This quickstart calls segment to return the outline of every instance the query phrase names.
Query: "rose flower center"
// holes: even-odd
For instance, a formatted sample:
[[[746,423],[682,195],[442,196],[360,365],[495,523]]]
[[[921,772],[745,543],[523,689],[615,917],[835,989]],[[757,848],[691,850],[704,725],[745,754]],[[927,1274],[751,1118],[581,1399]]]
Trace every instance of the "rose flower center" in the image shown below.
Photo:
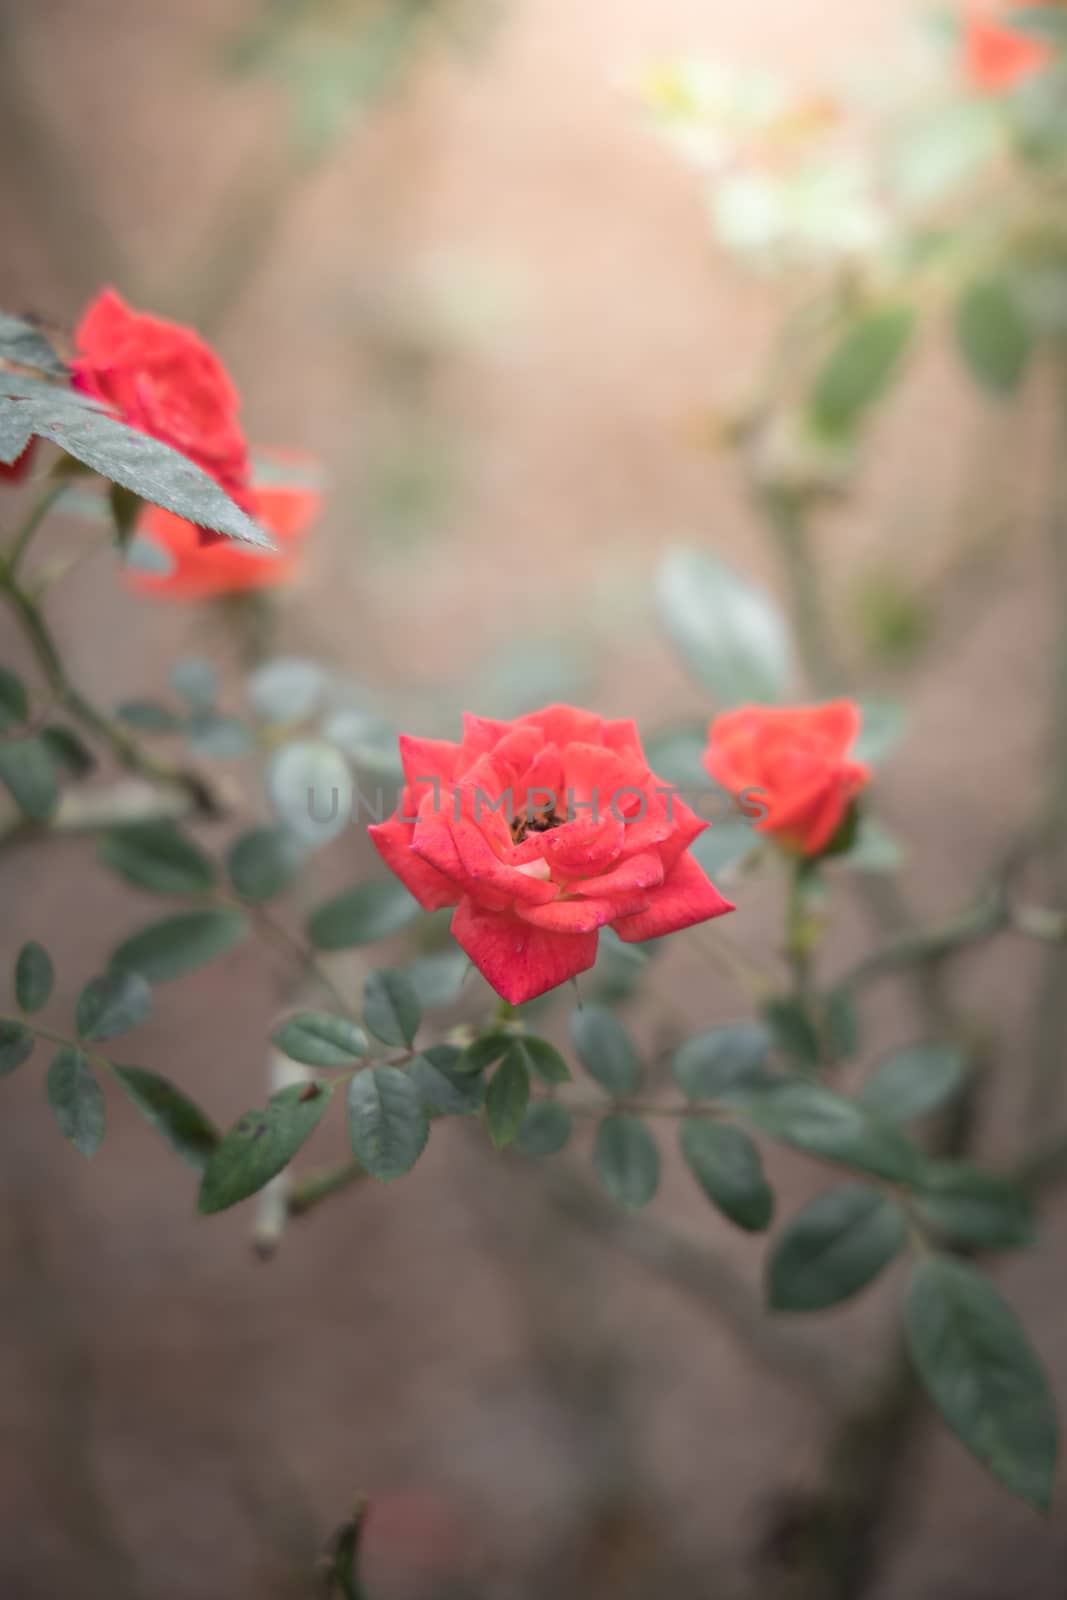
[[[529,834],[546,832],[563,825],[566,819],[559,816],[553,805],[550,809],[533,810],[529,807],[511,818],[510,827],[512,840],[516,844],[522,843]]]

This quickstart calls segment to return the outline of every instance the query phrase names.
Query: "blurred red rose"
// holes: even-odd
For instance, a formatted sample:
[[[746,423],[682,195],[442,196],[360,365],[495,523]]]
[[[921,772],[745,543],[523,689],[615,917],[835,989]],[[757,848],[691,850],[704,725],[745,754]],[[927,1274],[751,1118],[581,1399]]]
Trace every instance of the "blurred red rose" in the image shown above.
[[[1006,7],[993,8],[985,6],[971,8],[964,24],[964,66],[967,79],[974,88],[987,93],[998,93],[1008,90],[1042,68],[1050,59],[1050,50],[1045,44],[997,21],[997,11]],[[1007,0],[1007,8],[1022,3],[1034,4],[1036,0]],[[1049,3],[1062,3],[1062,0],[1049,0]]]
[[[11,464],[0,464],[0,481],[15,484],[24,480],[32,468],[37,446],[37,439],[32,437],[22,452]]]
[[[720,715],[711,723],[705,765],[711,776],[726,790],[762,808],[766,814],[753,825],[771,835],[788,848],[804,856],[817,856],[829,846],[848,812],[852,800],[869,783],[870,771],[864,764],[847,758],[860,730],[861,711],[852,701],[843,700],[810,707],[775,708],[762,706],[743,707]]]
[[[292,577],[298,567],[301,542],[321,510],[322,490],[309,484],[318,463],[294,452],[276,452],[269,458],[302,482],[266,481],[251,485],[246,501],[249,512],[273,538],[278,549],[267,552],[227,538],[204,543],[201,528],[157,506],[145,506],[138,523],[138,534],[161,548],[172,559],[171,571],[158,575],[131,566],[126,573],[129,584],[138,591],[181,600],[203,599],[279,585]]]
[[[498,994],[513,1004],[523,1003],[593,967],[600,927],[610,926],[625,941],[644,941],[732,911],[687,849],[707,825],[650,771],[633,721],[606,721],[591,712],[555,705],[510,722],[466,716],[463,743],[401,737],[400,749],[406,784],[399,809],[390,820],[368,829],[380,855],[425,909],[456,906],[451,933]]]
[[[203,469],[242,507],[251,512],[250,466],[246,441],[238,421],[239,397],[220,359],[195,331],[162,318],[132,310],[113,289],[104,289],[87,308],[74,334],[76,354],[72,362],[73,387],[99,401],[131,426],[175,448]]]

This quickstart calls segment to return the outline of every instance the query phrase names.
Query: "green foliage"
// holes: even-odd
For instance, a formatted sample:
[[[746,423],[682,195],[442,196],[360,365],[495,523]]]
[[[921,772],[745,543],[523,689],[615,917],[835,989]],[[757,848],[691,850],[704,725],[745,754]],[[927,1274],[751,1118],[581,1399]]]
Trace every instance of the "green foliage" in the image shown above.
[[[96,1152],[104,1136],[106,1115],[104,1098],[89,1059],[83,1052],[73,1047],[63,1047],[53,1056],[46,1078],[47,1098],[61,1132],[83,1156],[90,1157]]]
[[[60,724],[51,724],[41,729],[40,737],[57,773],[76,780],[85,776],[96,768],[96,757],[82,739],[70,728]]]
[[[209,893],[215,885],[216,875],[213,863],[173,822],[140,822],[111,830],[101,837],[98,848],[98,859],[133,886],[158,895],[193,896]]]
[[[772,702],[783,699],[793,676],[792,653],[786,624],[773,602],[760,590],[710,553],[682,547],[669,554],[658,575],[657,591],[660,613],[666,632],[695,681],[722,708],[750,702]]]
[[[122,1035],[137,1027],[147,1019],[152,1009],[152,990],[145,978],[138,972],[116,969],[89,982],[82,991],[76,1004],[76,1030],[80,1038],[88,1042],[103,1042]]]
[[[137,1067],[116,1065],[111,1066],[114,1075],[130,1100],[144,1117],[191,1167],[202,1172],[219,1142],[219,1135],[203,1111],[182,1091],[159,1074]]]
[[[29,717],[29,698],[25,687],[20,678],[8,668],[0,666],[0,730],[13,723],[25,723]]]
[[[362,884],[323,904],[314,911],[307,922],[308,936],[317,949],[328,951],[352,948],[379,941],[397,933],[410,924],[420,913],[419,905],[397,880],[391,878]]]
[[[880,1120],[860,1105],[816,1083],[801,1079],[793,1079],[759,1090],[748,1089],[730,1099],[731,1107],[756,1127],[787,1144],[826,1161],[878,1176],[893,1182],[910,1183],[917,1178],[921,1165],[919,1154],[894,1124]]]
[[[971,283],[964,292],[957,307],[956,330],[961,353],[973,375],[996,396],[1007,397],[1014,393],[1025,375],[1032,345],[1028,324],[1009,283],[1001,278],[985,278]]]
[[[424,1105],[434,1115],[470,1115],[480,1110],[485,1100],[485,1086],[482,1076],[461,1071],[458,1065],[461,1053],[457,1047],[446,1044],[429,1047],[413,1060],[408,1069],[408,1075],[416,1087]]]
[[[18,366],[31,368],[56,379],[66,379],[68,375],[67,367],[59,357],[42,329],[28,321],[0,312],[0,359]]]
[[[551,1101],[538,1101],[528,1106],[517,1134],[515,1144],[522,1153],[532,1156],[549,1156],[559,1153],[566,1145],[570,1138],[572,1130],[572,1119],[570,1113],[563,1107]]]
[[[248,699],[254,716],[259,720],[274,727],[287,727],[306,721],[319,708],[327,685],[325,672],[317,663],[299,658],[277,658],[263,664],[249,678],[247,684]]]
[[[517,1056],[531,1075],[550,1085],[558,1085],[570,1082],[572,1077],[569,1067],[559,1051],[545,1040],[529,1034],[516,1034],[508,1048],[508,1054]]]
[[[356,1158],[372,1176],[387,1182],[402,1176],[413,1167],[424,1149],[429,1135],[429,1125],[417,1085],[407,1074],[392,1066],[380,1065],[358,1072],[349,1085],[348,1103],[351,1146]]]
[[[46,1005],[53,991],[55,975],[53,963],[46,949],[37,941],[30,941],[21,948],[16,961],[14,982],[16,1001],[22,1011],[29,1014],[35,1013]]]
[[[523,1120],[530,1099],[530,1078],[524,1041],[516,1039],[510,1045],[490,1081],[485,1100],[486,1123],[494,1148],[502,1149],[514,1141]]]
[[[119,720],[140,732],[151,734],[168,734],[178,732],[182,725],[179,717],[163,703],[149,699],[137,699],[122,702],[118,705],[115,713]]]
[[[846,1184],[821,1194],[791,1220],[775,1243],[767,1268],[768,1300],[774,1310],[808,1312],[829,1308],[861,1292],[903,1249],[908,1239],[904,1216],[893,1200],[864,1184]]]
[[[696,1035],[680,1047],[673,1059],[672,1069],[675,1081],[688,1099],[696,1101],[716,1099],[728,1090],[750,1083],[760,1083],[766,1079],[772,1041],[769,1031],[760,1022],[744,1022],[718,1027]]]
[[[1043,1511],[1050,1507],[1059,1441],[1054,1400],[1046,1377],[1015,1316],[985,1279],[963,1262],[936,1255],[921,1261],[914,1271],[905,1312],[911,1353],[924,1385],[947,1424],[969,1450],[1010,1491]]]
[[[51,816],[59,801],[59,789],[55,767],[43,737],[31,736],[0,740],[0,781],[8,790],[19,809],[34,821],[44,822]]]
[[[297,1062],[318,1067],[344,1067],[360,1059],[367,1053],[368,1041],[363,1029],[345,1017],[323,1012],[306,1012],[287,1018],[272,1034],[273,1043],[286,1055]]]
[[[575,1011],[570,1016],[570,1033],[575,1050],[582,1065],[611,1095],[621,1096],[633,1093],[641,1078],[641,1060],[627,1031],[613,1010],[604,1005],[592,1004]]]
[[[894,1053],[880,1062],[859,1091],[859,1099],[869,1110],[895,1122],[907,1122],[937,1110],[955,1096],[962,1087],[966,1076],[966,1056],[958,1046],[946,1043],[923,1042]]]
[[[196,657],[187,657],[179,660],[172,665],[170,673],[171,684],[176,694],[184,701],[191,712],[203,713],[213,711],[217,704],[221,688],[217,672],[209,661]]]
[[[778,1049],[792,1062],[801,1068],[814,1069],[820,1065],[823,1051],[815,1016],[806,1002],[793,996],[780,996],[767,1001],[762,1010],[762,1014],[772,1033]]]
[[[376,1038],[389,1045],[412,1047],[421,1022],[421,1009],[413,987],[404,973],[394,969],[376,969],[369,974],[365,983],[363,1021]]]
[[[645,1124],[636,1117],[628,1114],[614,1114],[604,1118],[598,1128],[594,1148],[594,1166],[601,1183],[612,1198],[628,1209],[640,1209],[652,1200],[658,1188],[660,1173],[660,1160],[657,1145]]]
[[[294,883],[304,856],[290,834],[282,828],[262,827],[245,832],[231,844],[226,856],[226,868],[232,887],[240,897],[254,904],[264,903],[285,892]]]
[[[6,1076],[18,1068],[32,1055],[36,1041],[35,1036],[32,1031],[20,1022],[10,1019],[0,1019],[0,1076]]]
[[[859,425],[865,413],[885,396],[897,376],[915,331],[917,317],[909,305],[895,305],[870,312],[854,322],[844,333],[826,361],[816,380],[810,401],[816,425],[831,433],[851,431]]]
[[[1036,1232],[1033,1208],[1027,1196],[1008,1180],[963,1164],[944,1162],[929,1162],[924,1167],[913,1197],[914,1208],[921,1221],[946,1244],[956,1248],[1011,1249],[1033,1244]]]
[[[896,702],[860,697],[862,716],[860,733],[851,750],[849,757],[877,767],[891,755],[908,731],[910,718],[906,708]]]
[[[246,1112],[213,1149],[205,1163],[198,1201],[198,1210],[204,1215],[225,1209],[254,1194],[287,1166],[321,1119],[330,1101],[332,1085],[325,1081],[289,1085],[270,1098],[265,1109]]]
[[[158,983],[178,978],[214,961],[240,943],[248,932],[248,920],[239,912],[225,907],[180,913],[152,923],[122,941],[112,954],[111,967],[137,971],[151,983]]]
[[[759,1153],[751,1139],[738,1127],[708,1119],[688,1118],[682,1121],[679,1132],[679,1146],[688,1168],[709,1200],[730,1220],[746,1231],[759,1232],[769,1227],[774,1211],[774,1195],[765,1177]]]

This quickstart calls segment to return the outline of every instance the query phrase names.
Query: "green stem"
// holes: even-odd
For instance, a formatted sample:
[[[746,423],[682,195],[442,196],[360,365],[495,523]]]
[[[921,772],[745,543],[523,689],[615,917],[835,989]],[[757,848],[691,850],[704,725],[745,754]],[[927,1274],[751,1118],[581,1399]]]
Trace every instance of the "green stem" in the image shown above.
[[[4,557],[7,576],[13,580],[20,564],[36,531],[68,487],[67,479],[61,477],[50,479],[32,507]]]
[[[763,496],[768,520],[775,537],[801,658],[811,688],[817,695],[826,696],[840,689],[844,678],[820,591],[818,569],[811,547],[809,530],[796,497],[780,493]]]
[[[197,775],[183,770],[150,754],[130,732],[87,699],[68,677],[57,643],[36,600],[15,578],[8,563],[0,571],[0,589],[22,624],[25,634],[55,699],[85,727],[110,748],[123,767],[162,785],[183,790],[188,794],[196,810],[205,815],[218,816],[219,806],[216,797],[206,782]]]

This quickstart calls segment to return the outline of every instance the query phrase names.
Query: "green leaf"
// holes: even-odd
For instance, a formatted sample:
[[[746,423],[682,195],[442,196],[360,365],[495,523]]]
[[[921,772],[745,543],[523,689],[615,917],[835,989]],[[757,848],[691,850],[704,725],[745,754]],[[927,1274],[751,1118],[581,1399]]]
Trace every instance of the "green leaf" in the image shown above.
[[[842,986],[831,991],[822,998],[823,1025],[830,1057],[835,1063],[847,1060],[858,1052],[861,1044],[862,1032],[859,1012],[852,994],[848,987]]]
[[[13,1020],[0,1019],[0,1076],[6,1076],[15,1070],[31,1056],[35,1047],[36,1039],[32,1031],[21,1023]]]
[[[555,1047],[541,1038],[526,1034],[515,1035],[509,1050],[516,1053],[523,1062],[531,1075],[550,1085],[556,1085],[572,1082],[572,1075],[566,1061]]]
[[[1000,278],[986,278],[972,283],[966,288],[957,308],[956,332],[963,357],[974,376],[990,391],[1002,397],[1012,394],[1018,387],[1025,373],[1031,350],[1031,339],[1028,325],[1008,283]]]
[[[614,1114],[604,1118],[598,1129],[594,1149],[594,1167],[603,1186],[610,1196],[628,1209],[640,1209],[652,1200],[659,1186],[660,1162],[657,1146],[650,1132],[638,1118],[628,1114]]]
[[[491,1140],[496,1149],[501,1149],[514,1141],[528,1106],[530,1094],[530,1075],[518,1039],[512,1043],[489,1083],[485,1101],[486,1121]]]
[[[783,699],[793,676],[793,655],[785,620],[769,597],[711,554],[694,548],[679,548],[670,553],[660,570],[657,583],[659,609],[666,631],[696,683],[710,694],[718,705],[727,707],[752,702],[773,702]]]
[[[765,1081],[772,1042],[769,1032],[761,1023],[743,1022],[718,1027],[699,1034],[685,1042],[675,1054],[672,1069],[675,1081],[688,1099],[695,1101],[714,1100],[725,1091],[747,1083]]]
[[[216,881],[214,863],[170,821],[135,823],[111,830],[101,837],[98,847],[98,859],[133,886],[160,895],[192,896],[210,892]]]
[[[905,862],[905,851],[897,838],[877,819],[867,814],[860,817],[855,840],[852,846],[841,859],[843,864],[854,870],[865,872],[884,874],[898,871]]]
[[[224,1210],[258,1191],[287,1166],[321,1119],[330,1101],[332,1084],[315,1082],[289,1085],[270,1098],[265,1109],[249,1111],[228,1131],[211,1153],[204,1168],[198,1203],[198,1210],[204,1215]]]
[[[371,1175],[385,1181],[396,1179],[411,1170],[427,1143],[429,1128],[417,1085],[403,1072],[392,1066],[381,1065],[359,1072],[351,1081],[348,1098],[351,1146],[356,1157]]]
[[[72,1047],[62,1047],[53,1058],[47,1072],[46,1085],[48,1101],[62,1133],[83,1156],[91,1157],[99,1147],[105,1131],[105,1104],[103,1095],[88,1059],[84,1053]]]
[[[12,723],[24,723],[29,718],[29,700],[27,692],[21,680],[7,668],[0,665],[0,729]]]
[[[119,549],[125,550],[132,540],[143,505],[143,501],[139,495],[117,483],[111,483],[109,491],[109,503]]]
[[[174,663],[170,672],[170,678],[173,689],[193,712],[206,712],[214,710],[221,690],[218,675],[212,663],[200,658],[184,658]]]
[[[19,366],[32,368],[55,378],[69,379],[68,370],[42,329],[32,322],[4,313],[0,313],[0,359]]]
[[[1033,1207],[1027,1196],[1008,1180],[966,1165],[948,1162],[929,1162],[923,1169],[913,1197],[913,1204],[922,1221],[946,1243],[956,1248],[1006,1249],[1027,1246],[1035,1240],[1036,1228]]]
[[[46,745],[39,736],[0,741],[0,781],[9,791],[17,806],[33,820],[44,821],[52,814],[58,802],[59,792],[55,769]]]
[[[76,1030],[80,1038],[90,1042],[102,1042],[119,1036],[137,1027],[147,1019],[152,1009],[152,990],[142,974],[132,971],[116,970],[88,982],[80,995],[76,1007]]]
[[[78,780],[95,769],[97,764],[95,756],[86,743],[71,729],[61,724],[51,724],[41,729],[40,738],[57,772]]]
[[[353,803],[353,782],[349,764],[341,750],[322,738],[303,738],[283,745],[272,755],[267,774],[267,787],[273,809],[280,821],[307,844],[320,848],[345,831],[351,819]],[[394,879],[388,881],[399,889]]]
[[[631,1038],[613,1010],[604,1005],[591,1004],[573,1012],[569,1023],[571,1038],[580,1061],[593,1078],[612,1095],[621,1096],[634,1092],[641,1078],[641,1061]]]
[[[415,959],[408,963],[405,969],[423,1008],[430,1009],[451,1006],[458,1000],[462,985],[470,966],[469,959],[459,946],[452,946]]]
[[[274,545],[253,520],[228,497],[218,484],[184,455],[157,440],[85,404],[72,403],[72,396],[50,384],[19,384],[27,396],[16,401],[17,410],[25,412],[34,432],[54,443],[67,454],[105,478],[199,526],[264,549],[272,549]],[[6,375],[2,389],[9,396],[15,386]]]
[[[190,1166],[202,1172],[219,1143],[219,1135],[203,1111],[179,1089],[163,1077],[146,1069],[114,1065],[112,1070],[130,1100],[146,1119]]]
[[[792,1219],[776,1241],[768,1263],[768,1299],[773,1309],[781,1311],[815,1311],[839,1304],[861,1291],[900,1253],[907,1241],[907,1223],[894,1201],[863,1184],[848,1184],[822,1193]]]
[[[516,1136],[515,1145],[523,1154],[534,1156],[549,1156],[559,1153],[566,1145],[572,1133],[572,1119],[565,1107],[545,1100],[529,1104]]]
[[[300,658],[278,658],[262,665],[248,678],[247,693],[253,714],[259,720],[277,727],[291,726],[305,721],[313,715],[320,705],[327,687],[326,675],[316,662]]]
[[[917,1151],[895,1125],[879,1120],[860,1105],[816,1083],[793,1079],[758,1091],[747,1090],[730,1101],[740,1115],[760,1129],[783,1142],[829,1162],[873,1174],[894,1182],[909,1183],[916,1179],[921,1162]]]
[[[867,314],[848,329],[830,355],[817,378],[812,395],[812,408],[816,424],[829,432],[846,431],[856,426],[865,411],[884,397],[896,377],[915,330],[916,318],[911,306],[898,305]]]
[[[778,1048],[797,1065],[806,1068],[819,1067],[822,1057],[822,1047],[815,1021],[806,1005],[798,999],[783,996],[774,998],[765,1004],[762,1013],[772,1031]]]
[[[870,1110],[885,1118],[902,1123],[927,1115],[942,1106],[959,1092],[966,1078],[966,1056],[958,1046],[945,1043],[924,1042],[899,1051],[880,1062],[859,1090],[858,1098]]]
[[[212,962],[238,944],[248,932],[248,922],[240,912],[224,908],[183,912],[150,924],[127,938],[114,951],[111,958],[111,967],[137,971],[152,984],[175,979]]]
[[[408,1075],[414,1083],[424,1104],[433,1113],[445,1115],[469,1115],[481,1109],[485,1098],[485,1087],[482,1077],[458,1070],[460,1052],[456,1046],[439,1045],[431,1047],[415,1058],[408,1069]]]
[[[227,852],[226,863],[229,879],[237,894],[255,904],[263,903],[283,893],[294,882],[305,854],[289,832],[280,828],[263,827],[248,831],[234,841]]]
[[[757,1232],[768,1228],[774,1212],[774,1195],[765,1177],[759,1152],[749,1137],[740,1128],[706,1119],[687,1118],[680,1124],[679,1145],[688,1168],[707,1197],[728,1219],[747,1231]]]
[[[21,1010],[27,1013],[34,1013],[46,1005],[52,993],[55,975],[52,961],[46,949],[39,943],[32,941],[22,946],[16,961],[14,981],[16,1000]]]
[[[211,760],[228,761],[238,759],[254,749],[254,740],[250,731],[239,718],[210,711],[191,713],[185,730],[188,743],[198,754]]]
[[[363,884],[323,904],[314,911],[307,922],[308,936],[316,948],[329,951],[357,947],[382,940],[395,934],[410,924],[420,913],[419,905],[400,883],[393,878]]]
[[[323,1012],[306,1012],[288,1018],[272,1033],[272,1041],[282,1052],[295,1061],[318,1067],[343,1067],[360,1059],[367,1053],[368,1041],[363,1029],[345,1017]]]
[[[179,717],[163,703],[147,699],[125,701],[116,708],[116,717],[141,732],[152,734],[169,734],[178,731],[182,725]]]
[[[912,1355],[922,1382],[950,1428],[974,1456],[1012,1493],[1042,1510],[1050,1509],[1059,1439],[1054,1398],[1040,1364],[1014,1314],[985,1279],[963,1262],[935,1255],[919,1263],[913,1275],[905,1313]]]
[[[509,1048],[514,1037],[510,1032],[492,1031],[474,1040],[463,1050],[456,1069],[465,1074],[479,1074],[502,1058]]]
[[[376,969],[369,974],[365,982],[363,1021],[374,1036],[386,1044],[411,1047],[421,1022],[421,1010],[413,987],[402,971],[394,969]]]

